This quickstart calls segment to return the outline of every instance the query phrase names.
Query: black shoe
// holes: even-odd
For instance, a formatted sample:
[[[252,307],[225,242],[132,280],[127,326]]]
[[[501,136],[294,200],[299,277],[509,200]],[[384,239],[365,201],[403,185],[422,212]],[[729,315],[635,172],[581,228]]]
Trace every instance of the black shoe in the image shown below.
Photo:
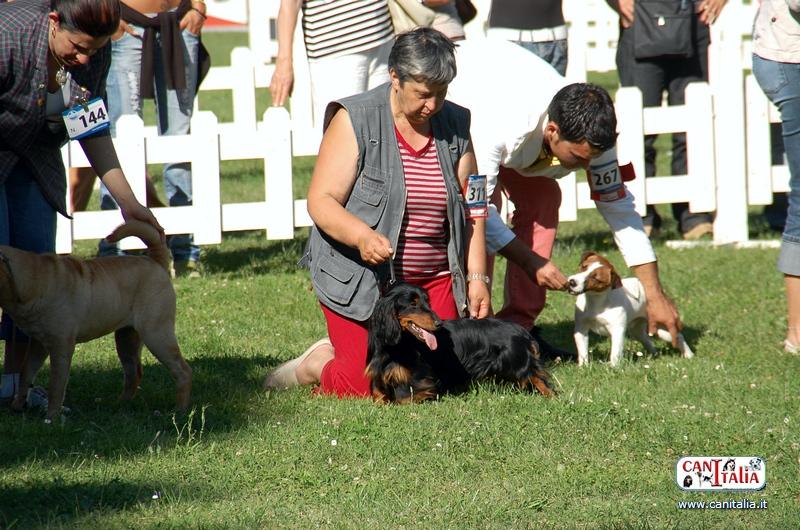
[[[537,326],[533,326],[530,331],[531,336],[535,339],[538,345],[541,358],[554,361],[562,361],[568,359],[573,359],[577,357],[575,353],[567,350],[561,349],[550,344],[541,336],[541,328]]]

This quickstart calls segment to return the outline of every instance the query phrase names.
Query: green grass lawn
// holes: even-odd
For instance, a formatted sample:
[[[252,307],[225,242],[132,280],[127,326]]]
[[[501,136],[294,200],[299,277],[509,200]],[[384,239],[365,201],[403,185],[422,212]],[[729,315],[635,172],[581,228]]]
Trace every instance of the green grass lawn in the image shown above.
[[[376,406],[368,400],[343,400],[314,396],[306,388],[268,394],[260,389],[265,373],[325,334],[325,326],[306,273],[296,267],[309,231],[298,229],[292,241],[266,241],[263,231],[225,234],[222,245],[205,248],[205,277],[176,280],[179,342],[194,373],[193,410],[173,415],[174,387],[166,370],[145,352],[145,373],[140,392],[131,403],[120,403],[121,372],[111,336],[77,347],[66,402],[73,412],[62,422],[47,426],[37,413],[14,414],[0,407],[0,529],[23,528],[432,528],[747,528],[794,529],[800,527],[800,357],[786,355],[780,347],[786,324],[782,279],[775,269],[777,251],[722,248],[671,249],[655,241],[663,283],[680,308],[695,358],[688,362],[662,344],[657,355],[637,355],[642,346],[628,341],[622,367],[608,369],[609,341],[592,337],[592,365],[580,370],[573,362],[549,366],[560,395],[550,400],[502,386],[478,385],[468,393],[414,406]],[[767,463],[767,488],[758,492],[683,493],[675,484],[675,463],[683,455],[763,456]],[[571,273],[586,248],[605,252],[621,270],[626,270],[606,225],[595,211],[585,211],[578,222],[562,224],[554,262]],[[540,320],[546,337],[572,350],[572,297],[554,292]],[[258,194],[262,170],[253,163],[223,165],[223,197],[230,202]],[[679,510],[676,502],[740,500],[769,501],[767,510]],[[314,158],[295,159],[295,197],[304,196]],[[208,34],[211,51],[231,45],[238,35]],[[754,237],[773,237],[758,221],[757,209],[753,209]],[[84,241],[77,253],[90,256],[94,244]],[[493,290],[495,309],[502,303],[500,285]],[[43,368],[37,383],[47,384],[47,367]],[[668,226],[662,238],[675,237]]]

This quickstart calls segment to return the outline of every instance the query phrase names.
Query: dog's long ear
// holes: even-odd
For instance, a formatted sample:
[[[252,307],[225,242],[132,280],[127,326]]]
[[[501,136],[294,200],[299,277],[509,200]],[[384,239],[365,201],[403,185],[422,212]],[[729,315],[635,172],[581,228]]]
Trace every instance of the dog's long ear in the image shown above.
[[[374,345],[377,352],[381,345],[392,345],[397,344],[400,340],[402,330],[395,313],[394,308],[394,296],[390,293],[380,299],[377,303],[369,322],[369,330],[370,350],[372,350],[373,340],[376,341]]]

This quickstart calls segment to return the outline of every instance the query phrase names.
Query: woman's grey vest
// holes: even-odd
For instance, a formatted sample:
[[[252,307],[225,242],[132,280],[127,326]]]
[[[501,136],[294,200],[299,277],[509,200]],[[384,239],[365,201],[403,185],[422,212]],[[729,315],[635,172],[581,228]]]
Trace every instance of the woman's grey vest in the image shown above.
[[[341,106],[347,110],[356,136],[359,152],[356,180],[345,208],[391,241],[392,248],[396,250],[406,203],[406,193],[403,168],[397,143],[389,99],[391,85],[387,83],[369,91],[329,104],[326,113],[325,128]],[[343,316],[359,321],[369,318],[380,295],[380,290],[390,278],[388,262],[378,266],[371,266],[362,261],[358,250],[339,243],[314,226],[311,231],[307,259],[315,292],[321,303]],[[447,189],[447,208],[450,230],[447,250],[456,306],[462,313],[466,306],[464,267],[466,226],[462,192],[455,171],[457,163],[468,148],[470,115],[468,110],[446,101],[442,109],[431,118],[432,133],[436,144],[439,162]]]

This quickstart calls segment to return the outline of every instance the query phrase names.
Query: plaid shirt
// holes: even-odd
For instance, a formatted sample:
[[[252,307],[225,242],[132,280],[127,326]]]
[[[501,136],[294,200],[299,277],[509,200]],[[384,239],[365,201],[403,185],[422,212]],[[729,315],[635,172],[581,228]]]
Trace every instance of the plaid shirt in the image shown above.
[[[69,139],[61,116],[47,118],[46,113],[48,75],[47,66],[49,47],[48,43],[50,0],[17,0],[10,3],[0,3],[0,184],[4,181],[17,163],[22,162],[28,166],[48,202],[59,212],[66,216],[66,177],[59,148]],[[93,55],[87,66],[71,67],[70,96],[74,105],[82,95],[84,86],[89,97],[99,95],[105,97],[105,80],[110,64],[111,54],[110,43]]]

